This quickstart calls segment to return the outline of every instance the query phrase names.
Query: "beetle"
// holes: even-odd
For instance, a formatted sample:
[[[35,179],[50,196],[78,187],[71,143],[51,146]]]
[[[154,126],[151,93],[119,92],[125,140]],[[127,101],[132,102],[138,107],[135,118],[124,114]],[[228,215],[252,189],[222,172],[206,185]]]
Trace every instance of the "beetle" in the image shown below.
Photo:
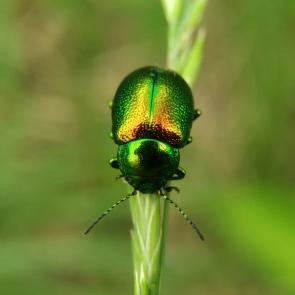
[[[172,190],[178,188],[168,185],[169,181],[185,178],[185,170],[179,167],[180,157],[180,149],[193,141],[190,133],[193,121],[201,115],[200,110],[194,108],[194,102],[191,89],[184,79],[176,72],[153,66],[148,66],[136,70],[125,77],[118,88],[111,104],[112,114],[112,129],[111,136],[118,147],[117,157],[110,160],[111,167],[121,170],[121,175],[117,178],[124,178],[134,189],[132,193],[122,198],[108,209],[87,229],[86,234],[106,215],[122,202],[135,195],[138,191],[145,194],[157,193],[176,207],[186,220],[196,231],[203,241],[203,235],[183,210],[173,201],[166,194]]]

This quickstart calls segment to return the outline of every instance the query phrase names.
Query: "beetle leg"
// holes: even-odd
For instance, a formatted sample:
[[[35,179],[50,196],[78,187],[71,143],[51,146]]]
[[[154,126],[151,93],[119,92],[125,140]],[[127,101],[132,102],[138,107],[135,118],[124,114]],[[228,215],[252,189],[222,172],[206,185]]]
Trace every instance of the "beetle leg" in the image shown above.
[[[112,168],[119,169],[119,166],[117,158],[112,158],[114,159],[110,159],[109,163]]]
[[[202,113],[200,109],[195,109],[194,113],[194,117],[193,120],[195,120],[200,116],[201,116]]]
[[[113,138],[114,137],[112,132],[110,132],[109,136],[112,140]]]
[[[186,173],[185,170],[179,167],[176,171],[175,173],[176,174],[172,176],[169,180],[179,180],[184,178]]]
[[[113,104],[113,100],[112,100],[108,102],[108,106],[111,110]]]
[[[190,144],[192,141],[193,140],[191,136],[187,139],[186,145]]]
[[[175,190],[178,194],[180,192],[179,188],[174,186],[168,186],[164,188],[165,192],[168,193],[172,191],[173,190]]]

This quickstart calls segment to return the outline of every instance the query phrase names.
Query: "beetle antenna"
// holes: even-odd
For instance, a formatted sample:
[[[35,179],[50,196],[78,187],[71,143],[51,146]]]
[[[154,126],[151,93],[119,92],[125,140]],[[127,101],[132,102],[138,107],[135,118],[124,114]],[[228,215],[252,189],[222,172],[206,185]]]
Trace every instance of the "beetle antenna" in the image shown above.
[[[166,200],[164,201],[169,201],[170,203],[171,204],[177,209],[187,222],[187,223],[191,225],[191,226],[195,231],[203,242],[204,240],[204,236],[197,226],[196,225],[188,216],[183,210],[182,208],[178,206],[175,202],[166,195],[165,194],[161,194],[161,196]]]
[[[87,235],[102,219],[107,215],[116,207],[120,204],[136,194],[136,193],[135,189],[133,192],[122,198],[115,203],[100,215],[87,229],[84,233],[84,235]]]

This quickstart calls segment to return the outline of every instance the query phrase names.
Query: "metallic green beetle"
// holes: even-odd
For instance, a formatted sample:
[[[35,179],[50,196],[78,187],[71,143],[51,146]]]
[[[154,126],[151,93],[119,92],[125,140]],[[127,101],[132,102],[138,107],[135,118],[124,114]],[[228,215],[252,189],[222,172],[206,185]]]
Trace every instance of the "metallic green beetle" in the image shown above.
[[[167,181],[184,178],[185,174],[184,170],[179,167],[179,149],[191,142],[190,131],[194,120],[200,115],[200,111],[194,109],[193,95],[190,88],[183,78],[175,72],[161,69],[156,67],[146,67],[137,70],[128,75],[119,86],[112,104],[112,135],[115,142],[119,146],[117,158],[110,160],[111,167],[120,169],[123,177],[137,190],[143,193],[153,193],[166,188]]]
[[[145,67],[137,70],[128,75],[121,83],[118,88],[111,106],[112,110],[112,131],[111,136],[118,147],[117,157],[110,160],[110,164],[113,168],[120,169],[121,175],[134,189],[133,193],[121,199],[101,215],[90,227],[86,232],[87,233],[106,215],[115,207],[123,201],[136,194],[137,191],[144,193],[158,193],[176,207],[183,216],[193,227],[203,240],[202,234],[179,206],[166,195],[172,188],[179,189],[167,185],[167,181],[181,179],[185,176],[185,171],[179,167],[180,156],[179,149],[191,142],[190,131],[194,120],[200,116],[200,111],[194,108],[193,96],[190,88],[183,78],[176,72],[155,67]]]

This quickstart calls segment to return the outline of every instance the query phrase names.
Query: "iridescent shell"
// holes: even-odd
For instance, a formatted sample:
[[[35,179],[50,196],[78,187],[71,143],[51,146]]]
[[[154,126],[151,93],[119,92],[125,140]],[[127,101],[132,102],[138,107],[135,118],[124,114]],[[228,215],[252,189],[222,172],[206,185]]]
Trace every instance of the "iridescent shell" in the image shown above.
[[[124,79],[116,92],[112,107],[112,130],[114,141],[118,144],[123,144],[136,139],[145,138],[157,139],[178,148],[182,147],[187,143],[194,118],[194,103],[192,93],[190,88],[183,78],[175,72],[154,67],[144,67],[133,72]]]

